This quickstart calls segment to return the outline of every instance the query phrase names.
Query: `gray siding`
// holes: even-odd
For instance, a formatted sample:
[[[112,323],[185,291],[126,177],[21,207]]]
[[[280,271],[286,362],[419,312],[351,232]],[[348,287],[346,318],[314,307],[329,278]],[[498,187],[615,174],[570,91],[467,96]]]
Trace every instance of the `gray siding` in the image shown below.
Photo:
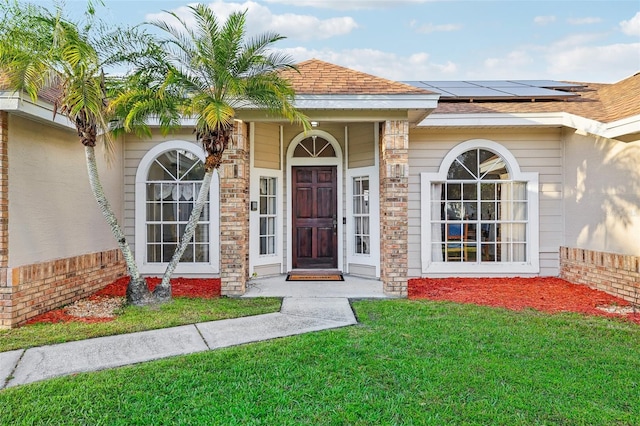
[[[539,172],[539,208],[540,264],[540,276],[558,276],[558,258],[559,247],[562,243],[563,227],[563,216],[562,193],[563,184],[562,169],[562,137],[560,129],[482,129],[458,131],[421,128],[410,131],[409,162],[409,255],[408,264],[410,277],[421,276],[421,256],[420,237],[421,233],[420,188],[420,172],[437,172],[444,157],[453,147],[462,142],[473,139],[486,139],[499,143],[507,148],[517,160],[522,172]]]
[[[256,123],[254,129],[254,150],[254,167],[261,168],[280,170],[280,151],[279,147],[280,137],[280,126],[276,124],[266,123]]]
[[[375,149],[374,132],[374,123],[360,123],[358,124],[352,124],[348,126],[349,148],[349,157],[348,168],[354,168],[372,166],[374,165],[375,158],[374,147]]]
[[[153,136],[149,139],[141,139],[131,135],[126,138],[124,158],[124,186],[125,190],[124,199],[124,217],[123,226],[126,237],[135,254],[135,179],[138,167],[145,154],[156,145],[163,142],[173,140],[181,140],[195,142],[195,136],[189,128],[166,136],[164,136],[159,132],[154,132]]]

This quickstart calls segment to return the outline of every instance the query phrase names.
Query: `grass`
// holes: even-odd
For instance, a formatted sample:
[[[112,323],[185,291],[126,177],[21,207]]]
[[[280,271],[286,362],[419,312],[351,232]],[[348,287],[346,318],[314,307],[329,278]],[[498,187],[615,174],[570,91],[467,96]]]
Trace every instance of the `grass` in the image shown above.
[[[39,323],[8,330],[0,330],[0,352],[19,349],[97,337],[170,327],[201,322],[269,313],[280,311],[281,300],[276,298],[236,299],[223,297],[215,299],[185,298],[175,298],[169,303],[149,308],[130,306],[124,307],[115,320],[108,322],[88,324],[80,322],[58,323]]]
[[[202,353],[117,369],[50,380],[0,391],[0,424],[56,424],[126,425],[135,424],[314,425],[428,424],[589,425],[640,425],[640,326],[612,319],[571,314],[548,315],[531,310],[521,312],[444,302],[392,300],[354,302],[360,325]]]

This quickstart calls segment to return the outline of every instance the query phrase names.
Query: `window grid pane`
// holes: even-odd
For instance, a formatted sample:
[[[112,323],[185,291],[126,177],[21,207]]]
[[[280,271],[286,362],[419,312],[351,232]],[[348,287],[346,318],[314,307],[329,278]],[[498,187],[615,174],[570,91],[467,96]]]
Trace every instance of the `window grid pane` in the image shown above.
[[[353,205],[354,227],[354,250],[355,254],[370,255],[370,230],[369,183],[369,176],[353,177],[353,197],[352,201]]]
[[[168,263],[173,255],[194,207],[204,174],[204,166],[197,156],[189,152],[180,150],[176,150],[162,153],[150,168],[146,184],[146,197],[147,263]],[[207,200],[203,208],[195,235],[182,256],[181,262],[188,263],[209,263],[209,200]]]
[[[260,255],[272,255],[276,254],[276,229],[277,207],[277,196],[276,192],[277,184],[277,179],[273,177],[260,177],[259,222],[259,245]]]
[[[489,150],[475,149],[458,156],[450,168],[447,182],[433,182],[431,190],[432,197],[430,205],[432,219],[430,224],[432,238],[431,245],[432,251],[431,260],[435,262],[461,262],[476,263],[509,262],[527,262],[528,226],[528,215],[527,182],[513,181],[504,160]]]

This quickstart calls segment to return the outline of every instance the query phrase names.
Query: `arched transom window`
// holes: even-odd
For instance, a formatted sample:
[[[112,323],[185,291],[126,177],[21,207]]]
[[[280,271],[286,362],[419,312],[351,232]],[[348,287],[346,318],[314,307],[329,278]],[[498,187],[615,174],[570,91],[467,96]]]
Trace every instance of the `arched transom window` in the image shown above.
[[[161,153],[150,165],[146,182],[146,218],[145,222],[146,232],[146,263],[165,263],[169,262],[183,233],[197,197],[204,174],[204,165],[197,155],[186,150],[176,149]],[[207,200],[193,239],[182,256],[181,263],[206,263],[210,262],[209,208]]]
[[[334,148],[330,142],[318,136],[314,135],[299,142],[294,151],[293,157],[304,158],[320,158],[335,157],[336,155]]]

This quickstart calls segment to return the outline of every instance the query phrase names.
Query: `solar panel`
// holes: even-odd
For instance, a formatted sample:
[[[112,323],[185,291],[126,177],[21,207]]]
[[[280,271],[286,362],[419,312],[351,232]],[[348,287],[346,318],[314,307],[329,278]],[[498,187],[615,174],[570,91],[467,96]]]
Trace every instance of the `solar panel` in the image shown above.
[[[562,99],[579,95],[573,92],[567,91],[567,89],[579,89],[585,87],[579,84],[561,82],[550,80],[488,80],[466,81],[422,81],[408,81],[404,83],[439,93],[442,99],[459,100],[495,100],[502,99],[506,100],[525,99]]]
[[[496,80],[477,81],[473,80],[472,83],[479,86],[498,88],[517,87],[522,87],[527,85],[516,81]]]
[[[504,90],[515,96],[519,97],[536,98],[541,98],[545,97],[549,98],[566,97],[577,96],[577,93],[571,93],[563,92],[556,90],[538,87],[524,86],[519,87],[513,87],[505,88]]]
[[[572,88],[584,88],[584,85],[574,83],[570,83],[551,80],[515,80],[515,82],[525,84],[531,86],[545,88],[561,88],[565,89]]]
[[[471,88],[479,86],[471,82],[461,81],[420,81],[424,84],[429,87],[440,88],[464,88],[466,87]]]
[[[451,93],[456,97],[471,98],[491,98],[510,97],[514,96],[509,93],[491,88],[478,86],[473,88],[448,88],[447,91]]]

